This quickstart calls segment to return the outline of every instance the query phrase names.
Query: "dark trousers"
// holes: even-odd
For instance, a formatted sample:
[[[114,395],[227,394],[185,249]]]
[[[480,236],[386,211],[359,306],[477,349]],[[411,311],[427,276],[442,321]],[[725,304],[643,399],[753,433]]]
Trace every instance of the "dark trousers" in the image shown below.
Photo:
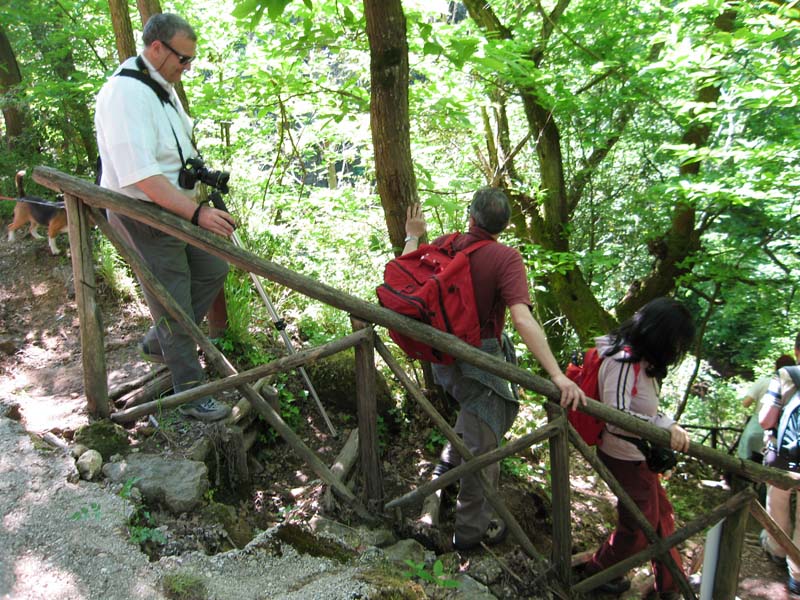
[[[598,450],[598,455],[632,499],[662,539],[674,533],[674,511],[656,474],[649,469],[644,461],[624,461],[609,456]],[[616,529],[606,540],[587,565],[587,573],[596,573],[648,547],[648,541],[629,511],[618,503],[618,523]],[[654,560],[652,564],[655,577],[656,591],[661,592],[678,591],[678,587],[671,574],[662,563]],[[680,556],[676,549],[672,548],[670,552],[678,566],[682,568]]]
[[[197,323],[201,322],[224,283],[228,270],[228,264],[215,256],[145,224],[115,213],[109,213],[109,222],[135,249],[156,277],[187,314]],[[143,292],[153,319],[157,336],[165,362],[170,370],[175,392],[191,388],[203,382],[204,374],[198,359],[196,342],[175,320],[149,291],[142,285]]]

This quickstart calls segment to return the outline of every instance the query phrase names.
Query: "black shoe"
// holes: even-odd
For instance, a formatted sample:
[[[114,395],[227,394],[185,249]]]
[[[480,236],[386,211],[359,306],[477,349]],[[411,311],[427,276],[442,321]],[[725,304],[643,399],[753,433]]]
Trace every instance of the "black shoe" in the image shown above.
[[[440,477],[450,470],[454,468],[454,465],[444,461],[439,461],[435,468],[433,472],[433,479]]]
[[[139,353],[142,358],[147,361],[162,364],[166,363],[160,348],[156,349],[151,347],[148,343],[143,341],[138,344]]]
[[[455,467],[455,465],[442,460],[440,460],[434,469],[432,476],[433,479],[437,479]],[[457,493],[458,480],[457,480],[442,488],[442,493],[453,495]]]
[[[490,546],[499,544],[507,538],[508,530],[505,521],[498,516],[490,521],[489,525],[483,536],[483,542]]]
[[[486,530],[483,535],[479,540],[467,543],[462,542],[457,540],[456,535],[454,533],[452,542],[455,549],[459,551],[468,551],[479,547],[482,542],[488,546],[496,545],[504,541],[508,534],[508,530],[505,522],[500,517],[495,517],[490,522]]]
[[[597,591],[603,593],[615,595],[619,595],[629,590],[631,586],[631,582],[623,577],[620,576],[605,583],[594,589]]]

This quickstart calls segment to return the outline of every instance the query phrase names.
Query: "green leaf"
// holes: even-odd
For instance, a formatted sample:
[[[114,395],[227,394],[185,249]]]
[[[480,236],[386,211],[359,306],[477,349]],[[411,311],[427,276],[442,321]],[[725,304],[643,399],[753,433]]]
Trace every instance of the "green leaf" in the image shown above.
[[[426,41],[423,47],[423,53],[426,55],[438,55],[442,54],[444,50],[442,46],[436,42],[430,41]]]

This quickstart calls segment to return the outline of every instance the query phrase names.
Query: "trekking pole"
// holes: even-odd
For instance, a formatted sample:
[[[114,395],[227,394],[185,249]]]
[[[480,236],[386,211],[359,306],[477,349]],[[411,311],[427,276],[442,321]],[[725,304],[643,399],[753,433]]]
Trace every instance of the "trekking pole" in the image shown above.
[[[250,277],[254,285],[266,307],[275,328],[279,333],[290,355],[296,353],[292,343],[286,331],[286,323],[277,313],[262,285],[260,279],[256,274],[249,272]],[[309,392],[317,405],[319,411],[334,438],[338,435],[325,410],[311,381],[304,367],[300,366],[298,370],[302,377]],[[225,212],[229,212],[218,190],[213,190],[209,196],[214,207]],[[235,230],[230,237],[237,247],[245,249],[243,244]]]

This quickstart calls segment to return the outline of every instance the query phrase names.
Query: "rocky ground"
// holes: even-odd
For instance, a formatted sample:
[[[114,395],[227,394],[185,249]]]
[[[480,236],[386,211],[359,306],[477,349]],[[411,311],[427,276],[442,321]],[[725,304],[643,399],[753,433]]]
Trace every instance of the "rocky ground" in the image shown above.
[[[326,518],[319,511],[322,485],[281,442],[266,439],[258,457],[262,469],[248,492],[236,498],[217,497],[206,489],[196,509],[177,514],[142,503],[141,495],[122,478],[99,477],[94,481],[79,480],[74,458],[41,438],[45,434],[56,442],[74,446],[74,433],[89,422],[83,393],[79,332],[69,260],[49,255],[46,242],[29,239],[0,244],[0,448],[0,598],[96,599],[161,598],[406,598],[439,597],[485,598],[554,597],[546,572],[508,541],[493,551],[463,556],[443,552],[439,556],[406,538],[411,530],[390,522],[368,528],[350,520],[345,509]],[[105,325],[109,385],[113,387],[140,376],[152,367],[138,357],[135,346],[148,321],[146,309],[136,301],[119,302],[101,287],[99,294]],[[614,517],[613,499],[576,457],[573,478],[576,551],[593,549]],[[546,473],[533,469],[523,481],[506,471],[501,482],[506,502],[544,555],[549,550],[549,506]],[[424,449],[431,432],[425,431],[397,433],[391,436],[383,464],[388,497],[407,492],[429,472],[434,455]],[[757,529],[753,525],[744,551],[739,598],[786,598],[785,571],[765,559],[757,543]],[[160,432],[129,433],[140,453],[180,457],[206,429],[169,413],[161,417]],[[343,441],[330,438],[310,415],[299,425],[309,444],[331,462]],[[626,597],[640,597],[652,580],[648,568],[635,572],[634,589]],[[245,530],[236,530],[208,509],[226,505]],[[682,548],[687,564],[699,561],[703,540],[697,538]],[[442,539],[447,540],[452,504],[445,503]],[[347,426],[347,415],[333,415],[339,428]],[[447,587],[450,578],[462,582],[456,592]],[[174,595],[181,585],[197,595]],[[411,570],[403,561],[408,557],[418,566]],[[302,413],[313,414],[313,406],[301,406]],[[323,539],[336,540],[327,549]],[[414,570],[416,577],[400,573]]]

